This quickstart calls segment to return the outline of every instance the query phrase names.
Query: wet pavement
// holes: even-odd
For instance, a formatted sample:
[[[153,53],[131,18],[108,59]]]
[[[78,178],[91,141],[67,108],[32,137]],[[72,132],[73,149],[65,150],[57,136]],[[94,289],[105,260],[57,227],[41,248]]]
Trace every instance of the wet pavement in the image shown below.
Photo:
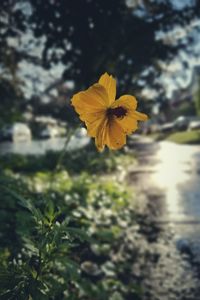
[[[147,194],[154,188],[159,189],[164,196],[163,205],[165,208],[162,214],[157,221],[169,223],[173,228],[176,235],[188,240],[192,243],[200,243],[200,145],[179,145],[169,142],[154,143],[149,139],[143,139],[139,138],[134,141],[134,148],[136,148],[139,159],[138,167],[133,170],[137,175],[141,174],[140,188]]]
[[[141,209],[141,215],[140,219],[141,231],[147,242],[147,253],[150,252],[149,256],[145,254],[146,259],[143,266],[139,263],[141,268],[142,276],[141,285],[143,288],[143,295],[142,300],[167,300],[171,299],[178,300],[200,300],[200,146],[179,145],[168,142],[164,142],[156,143],[147,138],[136,137],[131,141],[132,147],[136,152],[139,160],[137,166],[130,169],[129,176],[129,184],[137,189],[137,193],[141,193],[141,199],[138,201],[142,203],[146,202]]]

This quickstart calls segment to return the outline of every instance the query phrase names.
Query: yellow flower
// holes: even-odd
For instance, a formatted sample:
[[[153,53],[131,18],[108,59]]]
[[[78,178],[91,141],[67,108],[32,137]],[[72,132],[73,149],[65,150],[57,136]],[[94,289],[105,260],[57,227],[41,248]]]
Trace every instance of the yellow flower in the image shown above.
[[[121,148],[122,146],[126,144],[126,135],[130,134],[137,129],[137,121],[144,121],[148,119],[147,115],[136,111],[137,102],[134,96],[128,95],[124,95],[115,101],[116,95],[116,80],[105,72],[100,78],[98,83],[96,83],[89,88],[74,95],[72,99],[72,103],[81,120],[86,123],[87,131],[90,136],[95,138],[95,144],[99,151],[103,150],[105,145],[114,150]]]

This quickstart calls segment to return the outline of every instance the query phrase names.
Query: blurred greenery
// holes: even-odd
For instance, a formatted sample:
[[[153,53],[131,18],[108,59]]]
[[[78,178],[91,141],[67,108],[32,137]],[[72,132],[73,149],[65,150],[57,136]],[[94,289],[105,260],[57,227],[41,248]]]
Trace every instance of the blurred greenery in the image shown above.
[[[200,130],[186,130],[186,131],[167,133],[158,133],[160,132],[150,134],[149,137],[156,141],[166,140],[171,141],[175,143],[182,144],[200,144]]]
[[[1,105],[0,122],[0,128],[5,124],[11,124],[18,121],[24,121],[21,110],[22,108],[22,95],[16,91],[15,90],[10,82],[6,80],[2,80],[0,77],[0,91]]]
[[[168,135],[167,140],[177,143],[182,144],[200,144],[200,130],[192,130],[190,131],[178,132]]]
[[[129,229],[135,225],[134,203],[127,187],[109,179],[110,174],[117,171],[120,162],[126,166],[123,153],[118,153],[115,157],[109,153],[103,153],[104,166],[100,169],[100,162],[81,165],[80,156],[84,161],[86,156],[95,158],[96,154],[88,148],[79,152],[66,155],[63,160],[62,169],[52,171],[56,166],[57,153],[53,159],[48,155],[40,158],[13,156],[1,158],[2,168],[0,179],[1,196],[0,223],[0,245],[1,268],[0,275],[0,291],[1,299],[13,299],[18,300],[39,299],[82,299],[86,300],[121,299],[139,299],[140,294],[137,282],[134,281],[131,269],[127,261],[133,263],[137,260],[135,251],[127,257],[121,247],[125,242]],[[73,163],[67,164],[73,158]]]
[[[61,165],[57,166],[59,158],[61,154],[60,152],[54,152],[50,151],[43,155],[35,156],[37,155],[28,155],[24,156],[19,154],[9,154],[0,156],[0,164],[1,168],[6,169],[12,168],[13,172],[28,173],[42,172],[46,171],[49,172],[53,171],[57,168],[63,170],[67,170],[71,174],[76,174],[81,172],[85,170],[89,173],[92,174],[102,173],[115,171],[119,166],[122,162],[125,168],[128,165],[130,158],[133,162],[134,158],[134,153],[127,155],[124,150],[113,153],[107,149],[104,152],[100,153],[96,150],[94,144],[90,143],[89,145],[81,149],[76,150],[65,153],[62,159]]]
[[[166,74],[163,66],[180,59],[180,49],[189,55],[194,56],[192,44],[196,39],[190,36],[188,29],[199,16],[199,8],[198,1],[192,1],[186,9],[177,9],[174,2],[166,0],[160,1],[110,0],[106,1],[96,0],[87,1],[83,0],[75,1],[71,0],[65,1],[22,0],[18,1],[9,0],[1,0],[0,5],[1,26],[0,43],[0,58],[1,74],[0,78],[1,96],[0,125],[6,122],[21,120],[23,113],[28,111],[34,117],[38,115],[52,116],[57,119],[68,121],[70,127],[77,123],[77,119],[70,104],[66,108],[66,97],[68,101],[74,92],[86,88],[92,83],[97,81],[100,75],[106,71],[113,74],[118,80],[118,87],[119,95],[123,93],[133,93],[140,99],[138,108],[149,113],[153,103],[167,101],[166,95],[165,82],[157,79]],[[144,88],[154,92],[154,96],[148,96],[148,101],[141,95]],[[184,34],[182,38],[176,38],[176,33],[181,28],[188,32],[188,36]],[[174,80],[173,85],[179,88],[178,83]],[[168,33],[172,40],[166,40]],[[187,71],[187,59],[184,64]],[[8,115],[7,111],[14,112]]]
[[[198,115],[195,105],[195,101],[191,101],[185,100],[187,101],[182,101],[184,102],[180,104],[178,108],[171,110],[170,111],[170,120],[173,121],[179,117],[180,116],[193,116]]]
[[[199,117],[200,115],[200,77],[198,80],[198,88],[194,96],[195,102],[196,113]]]

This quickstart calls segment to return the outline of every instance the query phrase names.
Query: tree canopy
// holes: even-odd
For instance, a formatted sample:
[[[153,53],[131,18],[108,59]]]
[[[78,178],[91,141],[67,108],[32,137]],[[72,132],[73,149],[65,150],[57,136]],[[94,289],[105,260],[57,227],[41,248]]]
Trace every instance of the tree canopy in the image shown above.
[[[1,78],[10,82],[22,92],[27,100],[33,97],[49,97],[53,99],[59,95],[63,97],[63,91],[57,89],[67,81],[66,88],[66,95],[70,90],[84,88],[98,79],[99,75],[106,71],[111,73],[119,79],[120,92],[134,91],[140,92],[145,88],[154,89],[156,98],[161,95],[165,97],[166,93],[162,79],[167,67],[183,52],[189,55],[196,55],[191,45],[196,43],[195,35],[199,34],[199,18],[200,6],[198,1],[182,1],[182,8],[177,0],[109,0],[105,1],[99,0],[62,0],[58,1],[52,0],[45,1],[41,0],[2,0],[0,4],[1,16],[0,52],[1,56],[0,60],[2,73]],[[180,63],[184,69],[190,68],[188,59],[181,59]]]

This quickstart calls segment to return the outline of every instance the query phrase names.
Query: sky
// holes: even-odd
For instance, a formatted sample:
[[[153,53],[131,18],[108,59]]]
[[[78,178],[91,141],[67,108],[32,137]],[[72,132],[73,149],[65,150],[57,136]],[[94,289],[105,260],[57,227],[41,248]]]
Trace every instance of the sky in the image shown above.
[[[185,88],[190,85],[194,77],[194,69],[200,66],[200,19],[194,19],[186,28],[182,28],[178,26],[172,31],[166,33],[158,32],[156,38],[162,40],[164,44],[169,45],[178,43],[181,39],[182,48],[178,51],[178,55],[170,61],[166,62],[160,62],[160,66],[163,71],[161,77],[157,80],[164,83],[165,89],[166,94],[169,99],[173,97],[173,93],[177,88],[180,89]]]

